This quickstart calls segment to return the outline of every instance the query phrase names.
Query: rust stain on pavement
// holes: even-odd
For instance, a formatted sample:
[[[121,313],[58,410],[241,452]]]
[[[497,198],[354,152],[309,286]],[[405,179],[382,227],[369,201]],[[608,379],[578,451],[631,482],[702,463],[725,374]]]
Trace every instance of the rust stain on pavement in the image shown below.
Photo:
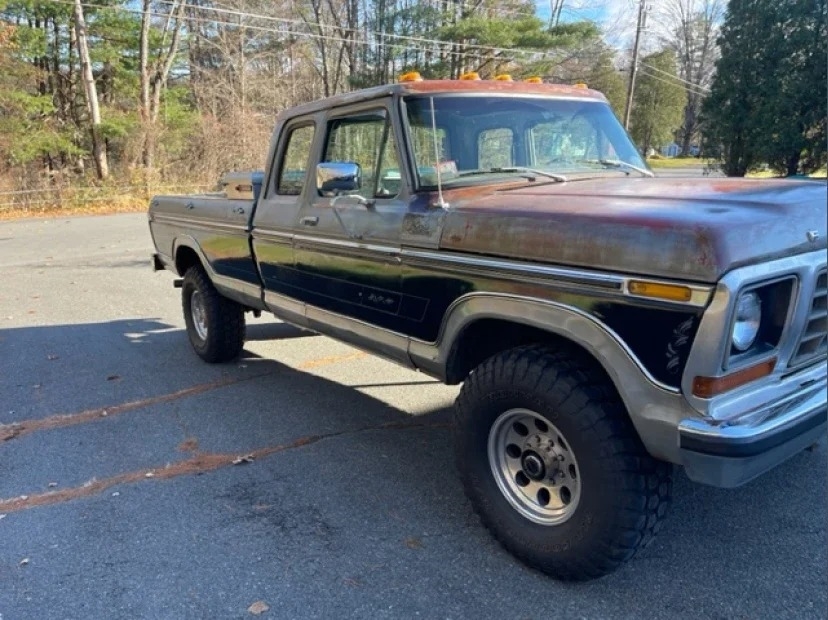
[[[277,453],[311,445],[325,439],[368,431],[425,428],[448,428],[450,424],[440,423],[429,424],[402,420],[363,428],[318,435],[312,435],[301,437],[291,442],[257,449],[244,455],[221,453],[197,453],[193,457],[161,467],[128,472],[102,479],[94,479],[78,487],[72,487],[31,495],[24,495],[0,500],[0,513],[8,514],[33,508],[58,504],[99,494],[116,485],[164,480],[190,475],[205,473],[229,466],[251,463]]]
[[[165,480],[181,476],[209,472],[232,464],[239,459],[239,454],[221,454],[199,453],[191,458],[158,468],[138,470],[98,480],[94,479],[79,487],[74,487],[32,495],[23,495],[18,497],[0,500],[0,513],[10,513],[36,507],[52,505],[99,494],[116,485],[155,480]],[[318,441],[325,436],[308,436],[287,444],[268,447],[250,453],[246,456],[253,460],[286,450],[301,447]]]
[[[41,419],[32,419],[0,426],[0,442],[23,436],[37,431],[57,429],[99,420],[127,412],[200,394],[219,388],[262,377],[272,373],[263,374],[240,377],[225,378],[179,390],[171,393],[111,406],[92,409],[72,414],[63,414],[51,416]]]
[[[220,388],[272,375],[279,371],[263,373],[240,377],[224,377],[220,379],[186,388],[170,393],[111,406],[97,408],[71,414],[59,414],[40,419],[32,419],[0,425],[0,442],[6,441],[27,435],[34,432],[62,428],[97,421],[120,414],[197,395]],[[367,356],[363,351],[342,355],[332,356],[308,360],[297,365],[296,369],[305,370],[363,358]]]

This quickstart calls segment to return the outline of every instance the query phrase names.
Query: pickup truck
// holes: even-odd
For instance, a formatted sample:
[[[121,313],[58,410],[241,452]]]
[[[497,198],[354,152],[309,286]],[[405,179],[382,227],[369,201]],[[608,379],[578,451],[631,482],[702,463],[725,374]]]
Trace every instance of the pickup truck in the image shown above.
[[[649,543],[661,526],[671,499],[673,470],[679,465],[693,481],[724,487],[740,486],[820,440],[826,430],[826,354],[828,323],[826,253],[826,184],[816,181],[654,177],[601,94],[585,87],[511,81],[415,79],[340,95],[284,111],[278,116],[265,172],[228,177],[224,194],[154,197],[148,210],[156,267],[178,274],[188,338],[197,355],[210,364],[234,359],[245,345],[245,312],[269,312],[285,322],[338,339],[461,388],[455,412],[455,458],[466,494],[486,528],[519,559],[560,580],[588,580],[616,569]]]

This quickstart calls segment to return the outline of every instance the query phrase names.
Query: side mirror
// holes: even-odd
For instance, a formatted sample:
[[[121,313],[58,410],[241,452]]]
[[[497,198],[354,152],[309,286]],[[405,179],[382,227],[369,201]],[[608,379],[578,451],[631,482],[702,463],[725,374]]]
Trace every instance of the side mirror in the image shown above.
[[[329,196],[336,195],[342,192],[354,191],[360,189],[361,183],[361,169],[358,163],[352,162],[325,162],[317,165],[316,172],[316,180],[317,190],[324,196]]]

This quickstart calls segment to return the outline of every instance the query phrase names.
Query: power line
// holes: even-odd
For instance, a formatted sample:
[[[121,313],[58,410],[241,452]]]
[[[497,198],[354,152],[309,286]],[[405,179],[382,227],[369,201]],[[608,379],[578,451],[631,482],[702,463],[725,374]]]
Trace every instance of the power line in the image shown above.
[[[397,34],[380,31],[332,25],[321,23],[313,24],[301,19],[263,15],[258,13],[215,7],[206,7],[185,3],[182,8],[240,18],[244,17],[304,28],[318,28],[320,33],[288,31],[284,34],[288,36],[303,36],[316,39],[350,43],[368,46],[382,46],[387,41],[401,41],[418,44],[418,46],[408,45],[399,45],[404,49],[415,51],[428,51],[427,46],[437,46],[442,54],[461,57],[478,56],[482,53],[492,53],[513,56],[519,55],[538,56],[537,60],[549,59],[553,51],[528,48],[508,48],[469,43],[462,43],[474,51],[470,52],[441,49],[445,47],[453,48],[459,42]],[[265,32],[280,32],[274,29],[235,22],[191,16],[186,19],[200,23],[212,23]],[[102,5],[89,2],[82,3],[82,7],[95,9],[126,12],[138,15],[143,14],[143,10],[124,6]],[[331,31],[338,33],[349,33],[374,38],[373,40],[325,34],[320,31]],[[157,0],[158,3],[174,7],[179,4],[174,0]],[[150,11],[148,15],[166,18],[169,14]],[[53,0],[54,3],[71,4],[71,0]]]
[[[669,80],[656,74],[651,73],[649,67],[642,64],[642,68],[641,70],[643,74],[650,78],[678,88],[682,88],[688,92],[704,97],[707,93],[695,90],[694,90],[689,86],[685,84],[680,84]]]
[[[706,93],[710,93],[711,89],[696,83],[687,80],[663,70],[643,62],[639,64],[641,67],[645,67],[655,72],[660,73],[675,80],[683,83]]]

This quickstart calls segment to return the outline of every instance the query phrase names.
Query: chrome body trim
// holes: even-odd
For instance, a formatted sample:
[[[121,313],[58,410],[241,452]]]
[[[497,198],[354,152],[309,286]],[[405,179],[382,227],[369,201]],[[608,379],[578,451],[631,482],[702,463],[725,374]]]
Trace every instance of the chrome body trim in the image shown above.
[[[648,278],[635,278],[618,274],[493,258],[426,250],[324,237],[298,234],[293,235],[254,228],[254,235],[259,233],[281,239],[292,238],[297,245],[325,246],[388,257],[398,257],[406,264],[432,266],[464,273],[476,270],[488,276],[494,271],[500,276],[523,279],[529,277],[555,280],[556,284],[582,287],[587,286],[661,305],[676,307],[704,307],[709,301],[713,287],[686,283],[681,281],[673,282]],[[691,290],[691,299],[685,303],[635,295],[629,292],[628,285],[633,280],[684,286]]]
[[[816,251],[737,269],[726,274],[718,285],[711,302],[703,316],[682,376],[682,389],[692,407],[704,416],[717,417],[725,410],[718,404],[721,399],[728,400],[741,394],[764,393],[762,388],[780,383],[780,379],[793,371],[787,366],[797,346],[798,338],[793,336],[801,333],[810,311],[808,302],[812,297],[817,273],[825,268],[826,256],[824,251]],[[711,399],[702,399],[692,394],[693,379],[698,376],[716,377],[726,375],[723,362],[730,353],[730,329],[735,302],[743,289],[782,278],[792,276],[797,279],[793,310],[785,327],[779,344],[775,349],[741,361],[745,365],[751,365],[773,357],[777,358],[776,368],[772,374],[725,395]]]
[[[825,390],[828,363],[823,362],[786,376],[778,376],[770,381],[757,381],[757,385],[749,384],[740,389],[734,390],[711,400],[711,405],[705,419],[711,424],[723,427],[747,427],[763,422],[781,414],[780,408],[784,408],[789,403],[798,400],[804,395],[820,389]]]
[[[154,222],[164,224],[171,224],[184,226],[190,228],[212,232],[219,231],[229,232],[235,234],[247,234],[249,229],[247,225],[219,221],[209,218],[195,218],[157,213],[154,216]]]
[[[415,367],[408,353],[409,338],[401,334],[361,321],[310,305],[306,305],[306,314],[308,326],[311,330],[317,331],[371,352],[375,354],[409,368]]]
[[[294,233],[281,230],[265,228],[254,226],[251,232],[253,238],[261,238],[277,242],[284,241],[291,242],[294,238]]]
[[[826,376],[826,362],[788,377],[772,392],[756,394],[747,402],[737,398],[728,403],[732,408],[741,409],[743,413],[725,424],[713,419],[690,418],[679,422],[678,431],[682,464],[692,480],[717,486],[732,487],[741,485],[779,464],[802,449],[819,440],[826,432],[828,413],[828,380]]]
[[[279,318],[298,327],[310,329],[306,316],[306,304],[295,300],[289,297],[270,291],[265,291],[263,296],[265,305],[269,311]]]

